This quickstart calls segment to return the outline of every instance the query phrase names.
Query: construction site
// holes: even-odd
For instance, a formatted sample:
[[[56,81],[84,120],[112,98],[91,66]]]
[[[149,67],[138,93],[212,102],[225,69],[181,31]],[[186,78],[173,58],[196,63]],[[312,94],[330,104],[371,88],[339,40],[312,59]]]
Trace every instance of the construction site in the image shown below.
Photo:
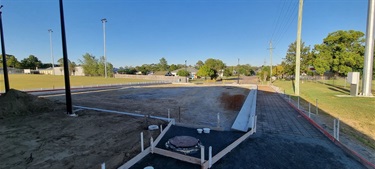
[[[312,124],[270,86],[226,84],[207,85],[185,84],[159,84],[157,85],[142,85],[107,87],[95,89],[72,90],[72,98],[75,117],[66,115],[64,111],[65,94],[61,91],[34,92],[30,94],[14,90],[0,96],[1,109],[0,142],[0,168],[143,168],[280,168],[370,168],[374,165],[360,160],[338,145]],[[249,114],[240,115],[242,111]]]

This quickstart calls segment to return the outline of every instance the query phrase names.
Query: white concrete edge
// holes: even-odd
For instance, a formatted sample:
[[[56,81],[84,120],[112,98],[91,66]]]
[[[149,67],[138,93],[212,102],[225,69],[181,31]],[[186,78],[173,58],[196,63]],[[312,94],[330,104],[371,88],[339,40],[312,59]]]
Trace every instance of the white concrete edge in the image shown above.
[[[87,107],[83,106],[79,106],[73,105],[74,108],[76,108],[90,110],[105,112],[110,113],[120,114],[132,116],[139,117],[146,117],[147,115],[140,114],[134,113],[123,112],[114,110],[110,110],[97,108]],[[151,118],[167,121],[168,121],[172,120],[165,117],[153,116],[148,116]]]

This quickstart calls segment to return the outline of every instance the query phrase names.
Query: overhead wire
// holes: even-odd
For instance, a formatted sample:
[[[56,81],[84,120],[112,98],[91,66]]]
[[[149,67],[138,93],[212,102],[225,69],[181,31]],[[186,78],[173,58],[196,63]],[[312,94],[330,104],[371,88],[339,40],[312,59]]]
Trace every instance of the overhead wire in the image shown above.
[[[274,25],[273,32],[272,32],[270,40],[273,41],[274,46],[272,47],[276,47],[280,41],[281,41],[285,34],[289,29],[291,24],[294,22],[297,17],[297,12],[298,0],[284,0],[280,10],[278,14],[277,18],[274,22],[275,24]]]

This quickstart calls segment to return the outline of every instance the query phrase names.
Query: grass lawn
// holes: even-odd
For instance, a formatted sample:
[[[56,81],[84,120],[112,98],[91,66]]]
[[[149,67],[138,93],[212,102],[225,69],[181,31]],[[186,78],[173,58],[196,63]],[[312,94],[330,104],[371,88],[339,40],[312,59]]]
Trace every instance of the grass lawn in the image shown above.
[[[9,82],[10,88],[21,90],[29,90],[45,88],[45,89],[62,88],[64,87],[64,76],[45,75],[31,74],[9,74]],[[71,87],[92,86],[96,85],[113,84],[119,84],[135,82],[145,82],[150,80],[135,79],[115,78],[94,77],[76,76],[70,76],[70,83]],[[2,75],[0,78],[0,91],[4,91],[4,78]]]
[[[371,147],[375,148],[375,142],[374,144],[375,136],[375,97],[337,97],[337,95],[349,95],[349,86],[343,87],[345,86],[344,82],[338,83],[336,82],[339,86],[332,83],[309,82],[303,81],[305,82],[300,84],[300,94],[301,98],[309,102],[314,105],[317,98],[318,100],[319,109],[325,110],[324,112],[336,118],[338,118],[343,122],[354,128],[356,130],[372,139]],[[294,94],[293,85],[292,81],[287,81],[279,80],[274,83],[274,85],[284,89],[287,94],[292,95]],[[348,129],[346,131],[351,135],[363,142],[366,143],[366,140],[361,140],[361,138],[356,134],[354,130]],[[373,81],[373,87],[375,82]]]

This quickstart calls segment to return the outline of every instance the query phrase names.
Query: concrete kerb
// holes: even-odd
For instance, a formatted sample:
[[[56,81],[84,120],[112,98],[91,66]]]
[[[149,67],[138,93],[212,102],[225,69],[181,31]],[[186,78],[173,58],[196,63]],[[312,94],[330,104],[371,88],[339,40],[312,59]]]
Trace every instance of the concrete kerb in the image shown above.
[[[285,101],[292,107],[302,116],[311,124],[315,127],[321,132],[330,140],[337,146],[341,148],[343,150],[349,155],[361,163],[361,164],[370,169],[375,169],[375,164],[373,164],[364,158],[359,154],[348,147],[346,146],[338,140],[336,139],[327,131],[317,123],[309,117],[303,111],[303,110],[298,109],[295,105],[289,102],[285,98],[281,96],[281,92],[280,92],[279,88],[272,86],[270,87]]]

